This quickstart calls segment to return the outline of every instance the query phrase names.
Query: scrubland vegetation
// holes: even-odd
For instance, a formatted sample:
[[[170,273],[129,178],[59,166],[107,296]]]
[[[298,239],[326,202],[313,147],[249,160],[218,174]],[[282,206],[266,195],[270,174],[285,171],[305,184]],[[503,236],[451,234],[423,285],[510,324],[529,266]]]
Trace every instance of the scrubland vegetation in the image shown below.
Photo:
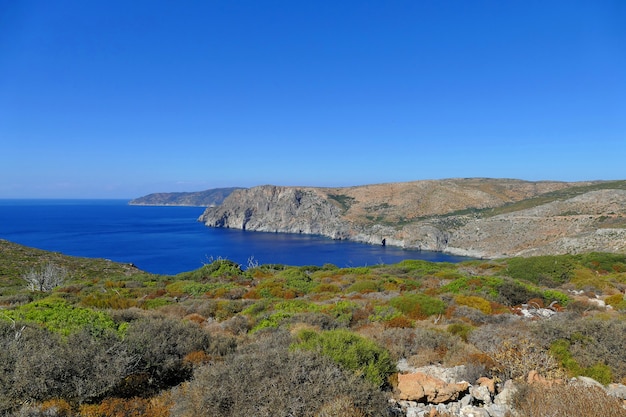
[[[626,382],[626,299],[626,256],[600,253],[497,260],[478,260],[454,264],[409,260],[394,264],[363,267],[255,265],[246,268],[221,258],[199,269],[174,276],[151,275],[129,266],[100,260],[65,257],[0,241],[0,415],[105,417],[112,416],[389,416],[388,399],[393,391],[397,361],[404,358],[413,367],[439,363],[445,366],[466,365],[468,382],[485,375],[499,380],[522,379],[533,369],[548,379],[586,375],[604,384]],[[529,386],[516,394],[515,407],[525,416],[569,415],[610,415],[621,407],[600,398],[608,414],[594,414],[599,400],[560,385],[549,390]],[[518,310],[523,304],[533,308],[550,307],[559,312],[549,319],[521,318]],[[55,285],[37,286],[36,274],[53,271],[64,275]]]

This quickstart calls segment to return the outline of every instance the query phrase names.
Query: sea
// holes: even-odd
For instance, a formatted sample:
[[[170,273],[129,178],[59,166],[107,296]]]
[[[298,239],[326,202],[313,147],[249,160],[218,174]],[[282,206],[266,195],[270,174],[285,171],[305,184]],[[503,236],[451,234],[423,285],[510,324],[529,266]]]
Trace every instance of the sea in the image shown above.
[[[469,259],[436,252],[405,249],[389,246],[373,245],[329,239],[321,236],[247,231],[207,227],[196,219],[204,212],[204,207],[170,206],[141,206],[129,205],[127,200],[82,200],[58,199],[26,200],[0,199],[0,238],[23,245],[73,256],[108,259],[117,262],[133,264],[142,270],[157,274],[172,275],[196,269],[217,259],[227,259],[239,263],[244,269],[250,265],[279,264],[296,266],[333,264],[339,267],[350,267],[397,263],[406,259],[418,259],[436,262],[457,262]]]

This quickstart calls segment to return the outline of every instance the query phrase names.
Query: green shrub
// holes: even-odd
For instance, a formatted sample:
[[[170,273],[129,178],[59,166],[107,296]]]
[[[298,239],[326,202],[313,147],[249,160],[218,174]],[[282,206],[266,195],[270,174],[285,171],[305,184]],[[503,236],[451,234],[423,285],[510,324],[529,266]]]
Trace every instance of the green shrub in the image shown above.
[[[240,266],[240,265],[232,261],[225,259],[217,259],[209,264],[205,265],[201,268],[198,271],[200,275],[201,279],[212,278],[223,278],[230,279],[239,277],[244,274]]]
[[[362,280],[356,282],[346,289],[346,292],[349,293],[355,292],[360,293],[379,292],[379,286],[377,282],[370,280]]]
[[[615,310],[621,311],[622,310],[626,310],[626,299],[624,295],[620,293],[609,296],[605,299],[605,303],[608,305],[612,306]]]
[[[317,332],[310,330],[303,330],[298,333],[299,342],[292,346],[296,349],[310,350],[329,357],[345,368],[355,372],[380,387],[387,382],[387,378],[395,371],[395,366],[388,351],[380,347],[374,342],[347,330],[339,329],[321,332]]]
[[[557,290],[543,290],[542,298],[549,304],[553,301],[557,301],[560,305],[564,306],[568,305],[571,300],[571,298],[562,292]]]
[[[430,262],[422,260],[403,260],[396,265],[397,267],[402,269],[405,273],[410,273],[414,276],[422,276],[432,274],[443,269],[449,268],[453,268],[456,266],[454,264],[443,262]]]
[[[263,329],[272,328],[278,328],[283,321],[284,320],[292,317],[295,314],[293,313],[279,311],[268,316],[262,319],[251,329],[251,333],[253,333]]]
[[[564,364],[564,367],[579,375],[585,375],[586,370],[593,368],[599,364],[603,364],[608,366],[615,381],[623,380],[626,376],[626,360],[624,356],[626,327],[626,321],[616,318],[611,319],[587,318],[574,318],[570,315],[559,315],[550,320],[545,320],[535,323],[534,328],[535,338],[548,345],[551,349],[555,349],[555,345],[564,351],[566,347],[569,357],[558,355],[558,351],[554,353],[560,360],[569,359],[575,362],[580,368],[575,368],[573,364]]]
[[[407,294],[394,298],[390,300],[390,305],[409,317],[416,319],[422,319],[435,314],[442,314],[445,310],[445,303],[440,299],[428,296],[424,294],[416,293],[418,294]]]
[[[351,301],[342,300],[332,304],[326,305],[322,307],[322,312],[328,314],[334,318],[338,322],[344,325],[348,325],[352,320],[354,312],[359,308],[359,305]]]
[[[504,282],[502,278],[494,277],[484,277],[480,276],[468,277],[458,277],[440,288],[439,293],[468,294],[474,295],[481,294],[495,299],[498,295],[498,287]]]
[[[473,308],[479,310],[485,314],[491,314],[492,310],[491,303],[483,298],[476,296],[468,296],[460,295],[455,297],[455,301],[458,305],[462,305]]]
[[[370,322],[385,322],[402,316],[402,313],[395,308],[391,306],[385,305],[380,306],[374,306],[374,311],[369,317]]]
[[[497,287],[498,295],[498,301],[503,304],[509,306],[513,306],[522,304],[528,302],[528,300],[535,298],[542,298],[542,294],[538,291],[532,290],[528,287],[512,280],[505,280]]]
[[[295,268],[291,268],[278,273],[278,277],[285,280],[285,287],[293,291],[298,295],[302,295],[307,294],[318,284],[313,282],[308,274],[300,269]]]
[[[3,313],[14,320],[28,322],[36,323],[43,326],[52,331],[65,335],[75,332],[87,327],[95,331],[103,331],[107,329],[117,330],[117,326],[110,316],[103,312],[95,311],[91,309],[74,306],[59,298],[52,297],[24,305],[13,310],[9,310]]]
[[[561,339],[552,343],[550,349],[550,353],[554,355],[560,362],[564,369],[566,369],[571,376],[576,376],[580,375],[592,378],[604,385],[611,383],[613,379],[613,374],[611,369],[608,365],[601,363],[596,363],[587,367],[582,367],[574,358],[571,352],[570,353],[571,342],[567,340]]]
[[[538,284],[552,287],[567,282],[572,276],[573,270],[575,265],[572,256],[568,255],[561,255],[557,256],[540,256],[525,258],[512,258],[507,260],[507,267],[506,272],[510,277]]]
[[[471,325],[459,323],[455,323],[448,325],[447,330],[451,334],[459,336],[464,342],[468,342],[468,337],[471,332],[474,328]]]
[[[584,266],[600,273],[615,272],[626,272],[626,256],[622,254],[593,252],[581,255],[580,256],[581,262]]]

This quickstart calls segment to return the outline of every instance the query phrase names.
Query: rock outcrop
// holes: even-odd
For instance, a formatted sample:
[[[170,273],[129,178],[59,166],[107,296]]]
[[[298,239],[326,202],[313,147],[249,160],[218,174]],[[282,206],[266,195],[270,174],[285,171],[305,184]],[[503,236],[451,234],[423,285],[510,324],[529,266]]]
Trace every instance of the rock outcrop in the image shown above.
[[[464,417],[500,417],[521,416],[514,406],[515,395],[522,386],[535,384],[543,388],[559,387],[580,387],[591,390],[597,390],[607,396],[606,398],[614,397],[624,402],[624,410],[626,414],[626,387],[622,384],[611,384],[606,387],[593,379],[580,376],[569,380],[551,380],[543,377],[535,371],[530,371],[525,382],[508,380],[498,384],[493,378],[481,377],[471,383],[458,378],[464,373],[464,365],[451,368],[446,368],[439,366],[428,366],[398,373],[398,385],[394,391],[391,403],[397,415],[409,417],[427,417],[440,415]],[[402,369],[403,365],[399,363],[397,368]]]
[[[561,182],[531,182],[503,179],[449,179],[340,188],[262,186],[234,191],[220,206],[207,208],[199,220],[211,227],[225,227],[257,231],[312,234],[373,244],[384,242],[388,245],[445,252],[460,255],[489,258],[598,251],[626,253],[626,181],[565,183]]]

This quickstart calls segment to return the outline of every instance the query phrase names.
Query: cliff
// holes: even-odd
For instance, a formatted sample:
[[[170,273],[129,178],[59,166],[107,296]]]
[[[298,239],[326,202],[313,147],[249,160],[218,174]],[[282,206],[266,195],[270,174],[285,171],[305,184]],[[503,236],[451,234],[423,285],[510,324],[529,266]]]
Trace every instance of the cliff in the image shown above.
[[[626,181],[602,181],[569,183],[549,181],[533,182],[519,180],[471,178],[421,181],[339,188],[293,187],[265,186],[236,190],[219,206],[207,208],[199,220],[211,227],[225,227],[256,231],[317,234],[332,238],[379,244],[384,241],[390,245],[488,258],[595,251],[626,253]]]
[[[197,192],[183,192],[161,193],[155,193],[134,199],[129,202],[130,205],[168,206],[194,206],[207,207],[219,205],[235,190],[240,188],[218,188]]]

